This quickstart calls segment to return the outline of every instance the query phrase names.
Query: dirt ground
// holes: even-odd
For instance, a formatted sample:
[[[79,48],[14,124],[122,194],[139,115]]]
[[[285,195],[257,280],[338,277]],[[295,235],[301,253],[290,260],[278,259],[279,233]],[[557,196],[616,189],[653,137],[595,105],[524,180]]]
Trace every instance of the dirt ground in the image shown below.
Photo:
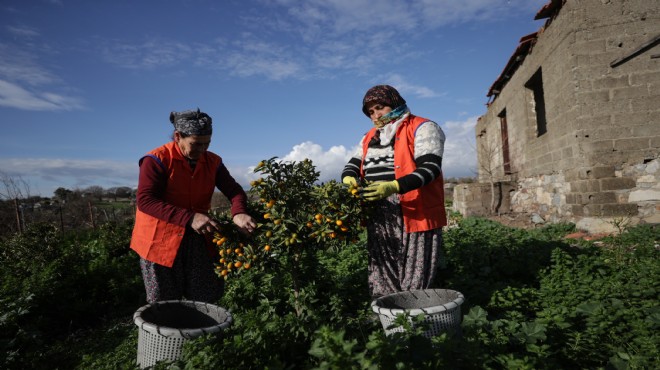
[[[491,220],[495,221],[509,227],[527,229],[543,226],[532,223],[532,216],[528,214],[511,214],[504,214],[497,216],[491,216],[485,217]]]

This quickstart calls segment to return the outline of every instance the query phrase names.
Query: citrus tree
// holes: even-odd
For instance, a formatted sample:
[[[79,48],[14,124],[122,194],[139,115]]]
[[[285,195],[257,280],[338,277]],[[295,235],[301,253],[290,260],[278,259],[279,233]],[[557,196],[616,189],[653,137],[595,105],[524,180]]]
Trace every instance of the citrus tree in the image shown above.
[[[357,189],[333,180],[325,183],[318,183],[319,174],[309,159],[298,162],[277,161],[275,157],[260,162],[254,171],[262,176],[258,180],[252,181],[249,193],[251,199],[250,208],[257,222],[257,230],[250,236],[242,235],[233,225],[227,215],[213,215],[221,221],[222,228],[214,235],[213,241],[219,247],[219,257],[216,267],[216,274],[225,279],[252,269],[285,268],[285,273],[291,274],[294,292],[297,296],[301,286],[301,264],[304,257],[311,256],[319,249],[339,248],[358,239],[363,230],[363,221],[366,214]],[[282,263],[269,263],[278,258]]]

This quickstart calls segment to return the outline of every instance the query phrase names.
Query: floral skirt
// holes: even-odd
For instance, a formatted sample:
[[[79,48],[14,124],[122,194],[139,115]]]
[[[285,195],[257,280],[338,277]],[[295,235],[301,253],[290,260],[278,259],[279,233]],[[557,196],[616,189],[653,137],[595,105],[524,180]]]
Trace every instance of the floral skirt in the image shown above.
[[[224,288],[224,280],[215,275],[213,262],[206,245],[205,237],[187,229],[172,267],[163,266],[141,258],[140,262],[141,270],[145,286],[147,300],[150,304],[159,301],[185,299],[210,303],[214,303],[221,298]]]
[[[367,227],[369,260],[369,275],[368,280],[371,296],[375,298],[395,292],[430,288],[438,269],[446,267],[446,261],[442,245],[442,228],[421,232],[409,233],[405,231],[402,213],[397,194],[376,202]]]

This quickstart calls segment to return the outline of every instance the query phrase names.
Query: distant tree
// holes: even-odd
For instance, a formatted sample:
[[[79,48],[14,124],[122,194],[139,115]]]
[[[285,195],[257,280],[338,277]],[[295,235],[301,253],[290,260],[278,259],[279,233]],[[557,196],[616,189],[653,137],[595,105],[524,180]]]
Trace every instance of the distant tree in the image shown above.
[[[11,176],[4,172],[0,172],[0,200],[4,200],[12,204],[12,211],[4,212],[4,209],[0,217],[3,224],[8,221],[9,217],[14,216],[16,223],[16,230],[21,234],[24,228],[23,206],[26,199],[30,198],[30,185],[20,176]],[[8,219],[4,219],[6,215]],[[11,213],[13,210],[13,216]]]
[[[503,167],[501,163],[501,149],[497,142],[489,141],[487,136],[483,135],[478,135],[478,174],[479,180],[484,180],[490,184],[491,200],[489,210],[491,214],[499,213],[499,207],[502,198],[501,191],[501,183],[497,180],[499,175],[503,172]]]
[[[123,186],[125,187],[118,187],[116,191],[116,194],[118,198],[130,198],[132,193],[132,189],[129,187]]]
[[[98,201],[102,201],[104,193],[105,193],[104,188],[100,187],[102,186],[93,185],[88,187],[84,189],[84,193],[98,199]]]
[[[114,187],[108,188],[105,192],[105,196],[109,198],[112,198],[116,202],[118,198],[122,198],[124,199],[129,198],[131,197],[132,189],[129,187],[123,186],[125,187]]]
[[[25,199],[30,197],[30,187],[28,183],[20,176],[11,176],[6,173],[0,171],[0,199],[9,200]]]
[[[108,198],[112,198],[115,202],[117,199],[117,187],[112,187],[105,190],[105,196]]]
[[[58,187],[54,192],[54,196],[59,200],[65,202],[68,200],[73,192],[70,190],[63,187]]]

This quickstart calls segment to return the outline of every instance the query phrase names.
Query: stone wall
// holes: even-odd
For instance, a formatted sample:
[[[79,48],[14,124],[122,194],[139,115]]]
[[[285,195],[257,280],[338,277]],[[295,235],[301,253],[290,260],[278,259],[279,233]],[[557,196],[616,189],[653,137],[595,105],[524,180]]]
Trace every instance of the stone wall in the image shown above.
[[[460,213],[464,216],[485,216],[491,214],[490,210],[491,206],[491,184],[483,183],[471,183],[469,184],[459,184],[453,187],[453,201],[452,210]],[[514,185],[509,183],[499,183],[495,185],[496,192],[495,205],[498,212],[503,213],[509,212],[511,208],[509,193],[514,190]]]
[[[660,35],[660,6],[657,1],[635,0],[567,0],[539,31],[531,49],[524,55],[514,55],[520,62],[515,70],[500,76],[506,78],[504,86],[494,95],[486,113],[478,121],[476,127],[480,182],[510,182],[516,184],[514,190],[508,194],[511,212],[537,213],[548,222],[571,221],[590,229],[601,229],[616,219],[626,218],[634,222],[658,222],[660,211],[658,163],[660,150],[660,41],[620,64],[612,63],[631,54]],[[537,104],[529,82],[541,74],[547,132],[538,133]],[[504,117],[507,125],[510,163],[510,171],[504,173],[501,126]],[[480,193],[489,200],[491,195],[475,190],[473,195]]]

